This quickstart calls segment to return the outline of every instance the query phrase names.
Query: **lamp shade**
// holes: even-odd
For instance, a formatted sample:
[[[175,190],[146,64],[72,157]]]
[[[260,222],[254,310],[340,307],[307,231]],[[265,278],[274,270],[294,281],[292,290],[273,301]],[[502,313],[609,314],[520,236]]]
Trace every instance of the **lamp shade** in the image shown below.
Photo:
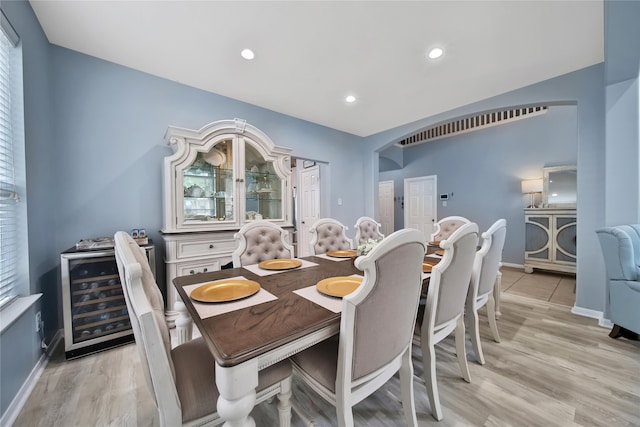
[[[522,189],[522,193],[525,194],[541,192],[543,191],[543,180],[541,179],[532,179],[528,180],[522,180],[521,183]]]

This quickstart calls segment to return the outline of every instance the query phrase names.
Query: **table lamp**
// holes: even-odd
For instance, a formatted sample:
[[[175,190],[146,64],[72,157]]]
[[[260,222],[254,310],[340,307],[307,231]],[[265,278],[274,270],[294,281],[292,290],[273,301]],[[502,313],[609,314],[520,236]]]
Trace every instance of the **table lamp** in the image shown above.
[[[522,180],[521,182],[522,194],[530,194],[530,203],[529,208],[536,208],[535,203],[534,194],[543,192],[543,179],[531,179],[529,180]]]

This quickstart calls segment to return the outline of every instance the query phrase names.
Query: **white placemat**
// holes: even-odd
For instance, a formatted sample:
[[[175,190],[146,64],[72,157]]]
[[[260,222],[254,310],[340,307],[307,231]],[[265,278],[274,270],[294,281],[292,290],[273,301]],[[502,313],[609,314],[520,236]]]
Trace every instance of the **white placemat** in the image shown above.
[[[262,276],[272,275],[273,274],[284,273],[318,265],[319,264],[304,260],[300,260],[303,264],[298,268],[286,270],[274,270],[262,269],[257,264],[250,265],[242,267],[246,269],[257,275]]]
[[[342,299],[340,298],[328,296],[322,293],[317,290],[316,285],[311,286],[294,291],[297,294],[302,297],[311,301],[316,304],[321,306],[335,313],[341,312],[342,308]],[[355,274],[351,276],[360,277],[364,277],[360,275]]]
[[[241,309],[277,299],[277,297],[265,290],[261,288],[257,293],[247,298],[236,301],[220,303],[203,303],[192,300],[192,302],[196,310],[202,319]],[[184,286],[185,293],[190,296],[191,292],[198,287],[209,282],[203,282],[195,284]],[[238,276],[227,279],[229,280],[246,279],[244,276]]]
[[[320,258],[327,259],[333,261],[342,261],[351,260],[351,257],[342,258],[338,257],[332,257],[325,254],[316,254],[318,255],[313,255]]]

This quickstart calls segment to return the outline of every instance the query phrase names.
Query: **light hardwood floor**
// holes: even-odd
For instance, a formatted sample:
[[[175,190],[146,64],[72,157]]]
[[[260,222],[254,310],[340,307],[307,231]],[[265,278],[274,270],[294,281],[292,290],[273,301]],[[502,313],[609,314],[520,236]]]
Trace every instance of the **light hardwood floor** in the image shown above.
[[[543,301],[546,301],[571,307],[575,306],[575,275],[559,273],[543,272],[537,270],[532,274],[526,274],[523,270],[504,266],[501,270],[503,274],[502,281],[502,291],[508,293],[527,297]]]
[[[502,317],[497,322],[503,342],[493,343],[483,308],[481,312],[481,335],[486,362],[483,367],[474,362],[471,346],[467,345],[472,383],[465,383],[459,375],[453,338],[448,338],[437,346],[437,374],[444,419],[439,423],[432,418],[424,384],[417,380],[415,386],[418,419],[420,426],[640,426],[640,342],[608,338],[609,330],[598,326],[596,320],[573,315],[568,306],[543,300],[553,295],[522,296],[524,283],[536,278],[538,274],[519,276],[519,271],[505,272],[503,279]],[[138,352],[133,344],[66,362],[60,350],[55,354],[16,421],[15,426],[158,426],[158,421],[151,395],[139,370]],[[395,378],[369,398],[354,407],[356,426],[405,426],[399,401],[399,381]],[[294,377],[294,401],[314,417],[317,426],[335,426],[335,410]],[[252,414],[258,426],[277,426],[277,410],[274,403],[266,402],[254,408]],[[423,375],[420,347],[414,347],[415,375]],[[539,283],[550,289],[548,275],[540,275]],[[301,419],[294,414],[291,426],[303,426]]]

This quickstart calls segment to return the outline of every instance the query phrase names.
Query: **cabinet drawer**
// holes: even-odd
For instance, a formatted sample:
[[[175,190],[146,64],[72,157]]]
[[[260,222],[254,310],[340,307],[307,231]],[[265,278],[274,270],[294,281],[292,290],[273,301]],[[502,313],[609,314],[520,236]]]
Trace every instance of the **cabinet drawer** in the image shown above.
[[[235,239],[228,239],[223,240],[193,241],[188,241],[178,242],[177,247],[177,258],[184,258],[217,255],[231,254],[236,248],[236,243]]]
[[[221,270],[221,266],[231,261],[230,257],[227,258],[221,258],[205,260],[197,262],[186,263],[182,263],[178,264],[176,269],[177,273],[177,276],[183,276],[209,272]]]

